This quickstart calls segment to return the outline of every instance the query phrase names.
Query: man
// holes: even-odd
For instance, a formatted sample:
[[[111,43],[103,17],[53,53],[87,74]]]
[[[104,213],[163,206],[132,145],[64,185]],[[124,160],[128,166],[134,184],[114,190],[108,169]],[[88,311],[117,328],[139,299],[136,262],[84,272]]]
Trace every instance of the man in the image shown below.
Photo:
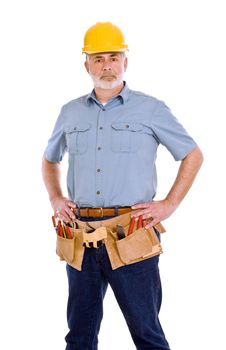
[[[93,80],[94,90],[89,94],[72,101],[63,106],[43,157],[43,176],[53,209],[56,217],[69,225],[75,222],[86,225],[96,231],[95,221],[102,227],[109,227],[108,222],[120,224],[127,215],[137,218],[142,218],[144,228],[137,232],[141,234],[153,231],[152,227],[169,217],[176,209],[190,188],[203,160],[201,151],[164,103],[150,96],[131,90],[123,80],[123,75],[127,68],[128,60],[125,54],[127,49],[121,29],[110,23],[96,23],[85,34],[83,51],[86,55],[85,68]],[[143,254],[137,259],[124,263],[122,257],[115,269],[112,260],[109,242],[111,235],[101,241],[101,245],[86,246],[82,258],[82,265],[77,268],[68,259],[67,270],[69,285],[69,295],[67,312],[69,331],[66,337],[67,350],[97,350],[98,334],[103,313],[103,299],[109,282],[125,318],[135,345],[138,350],[151,349],[170,349],[158,319],[161,302],[161,285],[158,267],[158,253],[153,256]],[[156,191],[156,178],[155,161],[158,144],[163,144],[175,158],[181,162],[175,182],[164,199],[154,202]],[[60,162],[67,150],[69,154],[69,164],[67,180],[68,190],[68,198],[63,195],[60,184]],[[110,246],[118,255],[119,244]],[[126,232],[127,236],[124,241],[128,240],[130,228]],[[140,244],[137,239],[134,245]]]

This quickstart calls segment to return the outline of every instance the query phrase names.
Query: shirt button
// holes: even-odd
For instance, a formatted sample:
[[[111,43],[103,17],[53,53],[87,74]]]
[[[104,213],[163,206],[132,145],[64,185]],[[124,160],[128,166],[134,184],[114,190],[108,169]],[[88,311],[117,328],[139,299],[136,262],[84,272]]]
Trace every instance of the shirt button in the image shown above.
[[[97,172],[100,172],[100,169],[97,169]]]
[[[98,196],[100,193],[100,191],[95,192],[97,193]]]
[[[127,128],[129,128],[129,125],[127,124],[124,126]]]
[[[74,127],[74,130],[78,129],[76,128],[78,127]]]
[[[101,150],[101,147],[96,148],[99,150]]]
[[[99,127],[100,130],[104,129],[102,128],[104,127]]]

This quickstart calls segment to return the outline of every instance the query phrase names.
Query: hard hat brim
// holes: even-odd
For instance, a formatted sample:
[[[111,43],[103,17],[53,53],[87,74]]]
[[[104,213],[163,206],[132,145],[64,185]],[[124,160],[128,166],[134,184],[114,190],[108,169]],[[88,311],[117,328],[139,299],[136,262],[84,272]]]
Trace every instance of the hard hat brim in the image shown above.
[[[94,50],[89,50],[85,48],[82,49],[82,53],[91,54],[101,53],[118,52],[124,52],[128,51],[128,47],[126,44],[125,47],[121,48],[115,48],[115,49],[111,47],[110,49],[109,47],[109,49],[105,47],[106,48],[98,48]]]

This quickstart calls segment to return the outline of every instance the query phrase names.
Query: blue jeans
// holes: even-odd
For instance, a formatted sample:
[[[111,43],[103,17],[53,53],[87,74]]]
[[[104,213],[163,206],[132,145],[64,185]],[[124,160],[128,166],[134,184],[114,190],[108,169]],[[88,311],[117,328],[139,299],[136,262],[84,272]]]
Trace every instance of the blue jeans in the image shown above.
[[[161,284],[158,265],[159,257],[157,256],[140,262],[124,266],[113,271],[104,244],[98,248],[86,248],[81,272],[68,265],[66,265],[69,285],[69,294],[67,312],[69,331],[65,338],[67,343],[66,350],[97,350],[98,346],[98,335],[103,314],[103,300],[109,283],[124,316],[133,340],[137,350],[168,350],[170,349],[159,321],[158,314],[160,309],[162,297]]]

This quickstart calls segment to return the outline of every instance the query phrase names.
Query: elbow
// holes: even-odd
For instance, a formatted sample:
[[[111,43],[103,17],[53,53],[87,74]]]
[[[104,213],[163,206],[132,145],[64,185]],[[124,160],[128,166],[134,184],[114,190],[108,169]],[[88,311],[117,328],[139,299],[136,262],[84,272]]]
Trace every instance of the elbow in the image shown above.
[[[196,158],[197,156],[197,161],[199,164],[199,166],[200,168],[204,160],[204,157],[202,152],[198,146],[197,146],[195,150],[197,153]]]
[[[56,164],[60,164],[60,160],[59,162],[57,161],[52,161],[48,160],[44,152],[42,159],[42,164],[48,164],[52,165]]]
[[[198,146],[194,148],[184,159],[184,160],[191,161],[196,167],[198,169],[201,167],[204,160],[204,157],[202,152]]]

